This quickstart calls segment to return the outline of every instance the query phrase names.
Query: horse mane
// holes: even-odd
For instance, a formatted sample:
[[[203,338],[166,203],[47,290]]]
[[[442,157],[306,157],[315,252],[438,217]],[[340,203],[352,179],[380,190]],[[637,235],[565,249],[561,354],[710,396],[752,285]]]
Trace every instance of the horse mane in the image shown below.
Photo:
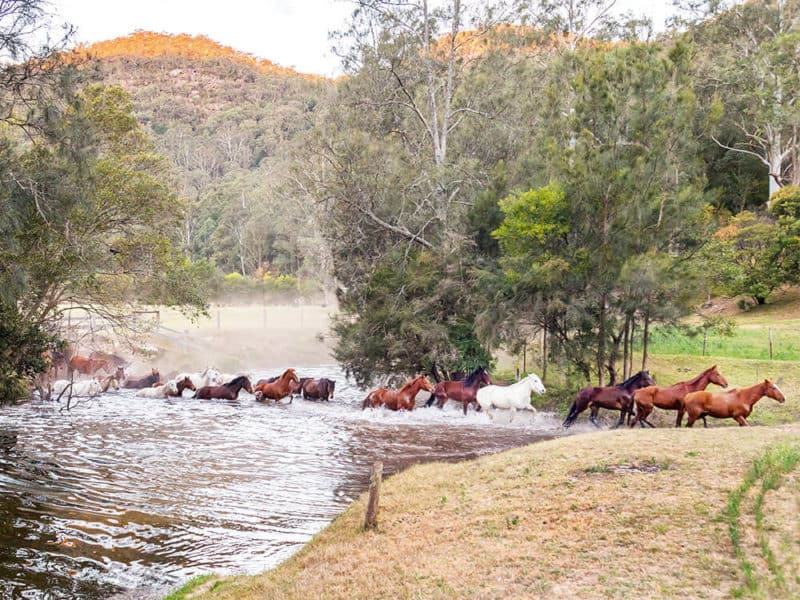
[[[226,384],[223,385],[227,386],[232,386],[243,383],[247,378],[247,376],[245,375],[240,375],[235,378],[231,381]]]
[[[622,388],[626,387],[631,384],[644,377],[645,371],[640,371],[626,380],[617,385],[616,387]]]
[[[404,384],[400,389],[399,391],[401,391],[406,390],[406,389],[411,387],[414,383],[422,377],[424,377],[424,375],[418,375]]]
[[[717,365],[713,365],[713,366],[708,368],[690,380],[684,383],[691,385],[695,384],[700,381],[703,377],[715,369]]]
[[[472,386],[475,382],[478,376],[481,372],[486,369],[482,366],[476,369],[465,378],[463,382],[464,387],[468,387]]]

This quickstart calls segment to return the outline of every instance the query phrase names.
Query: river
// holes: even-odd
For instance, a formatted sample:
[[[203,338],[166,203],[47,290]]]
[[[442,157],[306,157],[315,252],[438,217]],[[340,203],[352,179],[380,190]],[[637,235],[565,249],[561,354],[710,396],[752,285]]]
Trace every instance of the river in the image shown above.
[[[347,382],[337,367],[298,369],[300,376],[327,376],[337,380],[336,397],[330,403],[295,400],[290,404],[260,404],[244,391],[237,401],[201,401],[188,398],[161,400],[137,398],[134,391],[120,391],[82,402],[67,412],[57,403],[32,403],[0,408],[0,596],[4,598],[156,598],[186,579],[202,573],[255,573],[273,567],[296,551],[366,489],[372,462],[384,460],[384,473],[391,473],[417,462],[462,460],[556,436],[559,422],[553,415],[518,413],[513,424],[494,423],[483,413],[462,414],[460,405],[451,404],[443,410],[421,407],[409,414],[359,408],[365,394]]]

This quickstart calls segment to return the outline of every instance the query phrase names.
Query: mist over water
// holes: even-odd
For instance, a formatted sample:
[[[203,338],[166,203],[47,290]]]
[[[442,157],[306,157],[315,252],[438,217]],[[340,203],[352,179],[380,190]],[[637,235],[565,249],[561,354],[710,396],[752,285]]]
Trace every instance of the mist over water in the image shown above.
[[[336,397],[331,402],[285,401],[279,405],[258,403],[244,391],[237,401],[205,401],[190,399],[143,399],[130,389],[84,401],[67,413],[51,402],[3,408],[0,414],[0,591],[1,597],[60,598],[156,597],[188,578],[203,573],[255,573],[273,567],[292,554],[366,489],[372,462],[382,460],[387,474],[421,461],[465,459],[555,436],[561,422],[554,416],[518,412],[512,425],[493,422],[484,414],[471,411],[465,418],[459,405],[451,404],[443,410],[420,408],[410,414],[360,408],[365,393],[348,384],[338,367],[297,369],[300,376],[327,376],[337,380]],[[256,379],[281,372],[253,372]]]

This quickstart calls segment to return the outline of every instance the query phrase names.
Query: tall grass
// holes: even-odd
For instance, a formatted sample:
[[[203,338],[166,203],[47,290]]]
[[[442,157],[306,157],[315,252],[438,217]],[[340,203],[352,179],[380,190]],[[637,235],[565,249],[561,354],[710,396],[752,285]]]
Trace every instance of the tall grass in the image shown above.
[[[705,356],[713,356],[761,360],[770,360],[770,333],[768,327],[756,328],[744,328],[740,327],[735,329],[732,336],[728,337],[709,332],[706,342]],[[648,352],[654,355],[684,355],[703,356],[703,334],[690,335],[685,328],[670,326],[654,328],[651,336]],[[773,360],[800,360],[800,326],[797,330],[781,329],[772,331]],[[637,350],[641,352],[641,341],[637,345]]]

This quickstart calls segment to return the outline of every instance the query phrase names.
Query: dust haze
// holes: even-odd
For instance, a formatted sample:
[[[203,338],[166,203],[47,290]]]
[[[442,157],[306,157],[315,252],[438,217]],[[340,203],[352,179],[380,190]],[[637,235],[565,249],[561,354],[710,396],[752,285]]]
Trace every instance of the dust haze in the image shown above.
[[[215,304],[209,310],[210,317],[193,322],[176,310],[162,308],[159,312],[159,325],[149,337],[147,344],[157,351],[151,356],[135,355],[128,370],[133,373],[145,372],[154,367],[159,368],[163,378],[178,372],[201,370],[210,365],[223,372],[230,373],[277,370],[287,367],[305,367],[334,364],[331,354],[330,322],[337,309],[333,305]]]

